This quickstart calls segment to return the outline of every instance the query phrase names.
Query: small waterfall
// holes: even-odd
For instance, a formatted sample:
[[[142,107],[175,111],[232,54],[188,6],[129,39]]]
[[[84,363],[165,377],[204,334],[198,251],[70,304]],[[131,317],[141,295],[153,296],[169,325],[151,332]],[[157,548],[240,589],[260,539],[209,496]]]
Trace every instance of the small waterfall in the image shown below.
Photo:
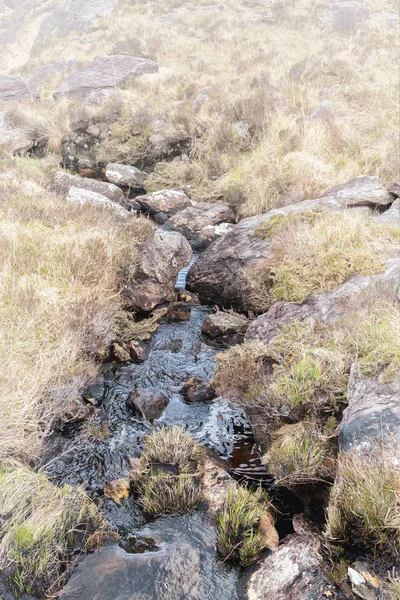
[[[199,255],[198,254],[194,254],[189,264],[181,270],[179,271],[176,284],[175,285],[175,290],[177,291],[181,290],[185,290],[186,286],[186,281],[188,272],[191,267],[196,261],[197,260]]]

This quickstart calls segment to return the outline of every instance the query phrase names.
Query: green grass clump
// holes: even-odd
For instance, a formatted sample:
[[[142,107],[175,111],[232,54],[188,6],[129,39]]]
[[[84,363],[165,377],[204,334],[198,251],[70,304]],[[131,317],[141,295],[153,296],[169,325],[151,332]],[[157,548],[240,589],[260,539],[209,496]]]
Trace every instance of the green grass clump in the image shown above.
[[[66,485],[60,488],[53,486],[43,474],[37,474],[26,468],[0,471],[0,567],[10,578],[15,589],[19,593],[46,589],[59,577],[62,561],[67,561],[76,550],[85,551],[89,536],[97,530],[105,532],[105,525],[96,508],[81,489]]]
[[[288,486],[302,484],[307,484],[323,480],[332,475],[333,467],[333,462],[329,455],[328,438],[315,423],[300,423],[285,425],[272,434],[272,445],[263,460],[275,479],[279,484]]]
[[[367,456],[359,456],[356,452],[339,457],[337,477],[331,495],[327,511],[327,537],[333,541],[347,542],[348,540],[388,550],[393,550],[398,554],[400,547],[400,471],[395,458],[377,448],[376,452]]]
[[[230,559],[235,559],[245,566],[254,561],[262,551],[268,549],[268,544],[259,527],[262,518],[268,510],[268,495],[260,489],[254,492],[240,486],[232,485],[229,489],[225,502],[216,517],[218,530],[217,539],[218,550],[225,560]]]
[[[372,275],[384,271],[386,260],[397,251],[400,238],[400,227],[380,225],[360,214],[322,214],[314,217],[311,223],[294,214],[280,231],[274,233],[270,257],[255,266],[250,276],[253,287],[254,301],[261,313],[278,300],[303,303],[310,294],[328,291],[339,285],[352,275]]]
[[[386,300],[381,300],[369,308],[365,315],[358,319],[349,336],[347,342],[358,358],[361,371],[365,376],[375,376],[380,375],[381,381],[386,382],[394,380],[400,373],[400,305]]]
[[[170,429],[163,428],[147,437],[146,442],[137,471],[133,475],[133,480],[138,492],[140,505],[147,514],[177,514],[187,512],[194,509],[202,497],[201,482],[204,468],[205,454],[204,448],[192,440],[189,434],[179,427],[174,427]]]

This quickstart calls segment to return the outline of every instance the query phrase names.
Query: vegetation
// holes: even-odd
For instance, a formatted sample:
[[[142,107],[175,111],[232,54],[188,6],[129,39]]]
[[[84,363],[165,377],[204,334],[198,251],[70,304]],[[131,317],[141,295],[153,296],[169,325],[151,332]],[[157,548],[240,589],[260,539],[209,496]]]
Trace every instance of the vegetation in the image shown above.
[[[251,274],[255,299],[261,313],[276,301],[281,300],[302,303],[310,294],[328,291],[342,283],[352,275],[371,275],[384,271],[385,261],[397,251],[400,239],[400,228],[396,226],[379,225],[361,215],[343,213],[345,214],[321,214],[313,216],[311,220],[301,215],[291,215],[278,227],[275,218],[275,232],[272,239],[271,255],[264,261],[256,265]]]
[[[314,423],[298,422],[300,423],[285,425],[273,433],[271,446],[263,459],[269,471],[274,477],[278,485],[284,485],[290,487],[294,485],[311,483],[331,478],[334,472],[334,460],[328,442],[329,436]]]
[[[101,538],[101,532],[106,533],[105,525],[93,504],[81,489],[69,486],[55,487],[41,474],[37,474],[24,467],[16,469],[0,471],[0,569],[11,578],[17,594],[47,587],[55,581],[60,574],[61,561],[68,561],[79,550],[84,552],[90,542],[90,537],[96,530],[98,542]]]
[[[217,539],[218,550],[225,560],[236,559],[245,566],[254,561],[262,551],[268,549],[268,543],[260,527],[260,522],[263,516],[269,510],[268,495],[259,488],[254,492],[240,486],[232,485],[229,489],[225,502],[216,516],[218,532]]]
[[[154,432],[146,438],[146,442],[140,460],[139,468],[132,475],[139,497],[139,501],[145,512],[149,514],[184,513],[194,509],[202,497],[201,480],[203,473],[205,457],[205,451],[201,446],[192,440],[189,434],[179,427],[174,427],[170,429],[164,428]]]
[[[391,549],[398,556],[400,544],[400,471],[395,458],[382,449],[378,448],[367,457],[359,456],[355,452],[339,457],[338,466],[338,474],[332,491],[327,513],[328,522],[326,535],[331,541],[352,542],[357,542],[363,545],[372,545],[382,549]]]

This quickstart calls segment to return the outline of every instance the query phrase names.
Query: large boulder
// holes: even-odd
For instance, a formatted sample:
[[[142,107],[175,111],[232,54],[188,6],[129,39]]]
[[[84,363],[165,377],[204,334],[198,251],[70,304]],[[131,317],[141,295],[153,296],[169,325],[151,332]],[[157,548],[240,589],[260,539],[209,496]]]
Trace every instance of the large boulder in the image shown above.
[[[375,451],[377,444],[381,443],[385,446],[394,449],[400,465],[400,376],[390,382],[382,382],[377,378],[366,377],[360,371],[358,363],[353,363],[348,384],[348,406],[344,411],[342,420],[339,426],[339,447],[342,452],[348,452],[354,449],[358,452],[368,454]]]
[[[310,295],[303,304],[279,301],[275,303],[269,310],[251,323],[247,330],[245,337],[246,341],[260,340],[267,346],[283,326],[293,319],[301,321],[308,318],[321,322],[331,324],[343,316],[347,300],[365,290],[374,287],[381,282],[386,282],[396,291],[400,286],[400,258],[395,258],[388,261],[385,272],[379,275],[367,276],[356,276],[330,291],[317,294]]]
[[[105,209],[112,212],[119,217],[126,218],[130,215],[126,209],[98,193],[88,190],[76,187],[71,187],[68,192],[65,198],[70,203],[82,206],[88,204],[97,207]]]
[[[140,190],[143,189],[144,181],[146,174],[134,166],[117,163],[109,163],[106,167],[106,177],[109,182],[125,187],[129,187]]]
[[[244,600],[315,600],[325,598],[335,600],[338,596],[324,572],[321,558],[318,554],[318,542],[312,535],[293,535],[286,538],[284,543],[273,553],[260,560],[250,575],[247,579],[243,596]]]
[[[126,55],[108,55],[110,56],[99,57],[67,77],[53,94],[56,99],[64,96],[83,97],[96,90],[120,87],[132,78],[137,77],[145,73],[155,73],[158,69],[158,65],[155,61],[144,58],[139,58]]]
[[[373,216],[377,207],[389,206],[393,201],[393,197],[380,185],[375,177],[360,176],[351,180],[346,184],[331,189],[318,199],[305,201],[292,205],[272,210],[267,213],[243,220],[224,236],[211,244],[191,268],[188,275],[188,288],[199,295],[203,301],[233,308],[239,311],[257,311],[256,307],[252,300],[251,287],[247,274],[253,267],[270,255],[271,239],[255,235],[255,230],[272,217],[279,214],[285,215],[310,210],[320,210],[330,212],[342,212],[350,209],[365,212]]]
[[[188,207],[172,216],[164,226],[166,229],[178,231],[185,235],[195,250],[202,250],[214,240],[226,233],[235,217],[232,209],[224,203],[216,203],[212,204],[202,202]]]
[[[63,171],[57,171],[53,176],[51,187],[55,192],[65,197],[72,187],[91,191],[101,195],[112,201],[124,206],[126,205],[125,197],[120,188],[113,184],[96,180],[94,179],[77,177]]]
[[[161,190],[149,194],[138,196],[134,199],[139,205],[142,211],[153,216],[162,213],[170,216],[184,209],[190,205],[190,200],[186,194],[181,190],[167,189],[169,190]]]
[[[39,100],[39,96],[36,90],[30,86],[21,78],[5,74],[0,74],[0,106],[12,102],[27,100],[35,101]]]
[[[192,251],[188,242],[182,235],[176,232],[164,232],[158,231],[152,240],[146,242],[140,250],[140,263],[133,281],[124,282],[124,298],[128,306],[143,311],[150,311],[158,304],[166,300],[173,292],[178,272],[190,262],[192,255]]]

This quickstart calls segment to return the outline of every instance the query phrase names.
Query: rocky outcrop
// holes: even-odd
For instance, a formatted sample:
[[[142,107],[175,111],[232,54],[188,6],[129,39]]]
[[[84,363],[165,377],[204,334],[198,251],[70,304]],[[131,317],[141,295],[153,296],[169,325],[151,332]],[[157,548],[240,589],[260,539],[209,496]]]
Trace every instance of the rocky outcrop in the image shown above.
[[[144,181],[146,174],[134,166],[117,163],[109,163],[106,167],[106,177],[109,182],[126,187],[130,187],[135,189],[142,190],[143,189]]]
[[[97,193],[122,206],[126,206],[126,203],[124,195],[119,187],[111,183],[104,182],[93,179],[77,177],[63,171],[57,171],[53,176],[51,187],[56,193],[64,197],[68,194],[69,190],[73,187]]]
[[[134,413],[138,413],[143,417],[150,421],[152,421],[160,417],[169,402],[168,396],[160,390],[152,388],[136,388],[129,396],[127,400],[127,405]]]
[[[376,218],[377,222],[386,224],[391,225],[400,225],[400,198],[397,198],[393,203],[390,208],[381,215]]]
[[[10,102],[14,102],[26,100],[36,101],[39,100],[39,95],[35,89],[27,84],[23,79],[9,75],[4,74],[0,74],[0,106],[4,105]]]
[[[93,91],[111,88],[121,87],[131,79],[139,76],[145,73],[155,73],[158,69],[158,64],[154,61],[144,58],[139,58],[126,55],[111,55],[97,58],[69,76],[63,81],[53,95],[56,99],[64,96],[77,97],[84,97]]]
[[[272,217],[279,214],[285,215],[310,210],[320,210],[330,212],[342,212],[349,209],[365,211],[372,216],[376,208],[388,206],[393,202],[393,198],[379,183],[375,177],[360,176],[351,180],[346,184],[332,188],[319,198],[272,210],[267,213],[243,220],[224,236],[210,245],[190,270],[188,276],[188,288],[199,295],[201,299],[208,303],[214,303],[240,311],[256,311],[256,307],[252,301],[251,286],[247,274],[254,266],[268,257],[272,240],[255,235],[255,230]]]
[[[65,198],[70,203],[83,206],[87,204],[108,210],[112,212],[119,217],[128,218],[129,214],[126,209],[98,193],[85,189],[75,187],[71,187],[68,192]]]
[[[348,386],[348,406],[344,411],[342,420],[339,426],[339,449],[345,453],[355,448],[360,453],[368,453],[375,451],[376,445],[380,443],[394,451],[400,463],[400,376],[389,382],[382,382],[377,378],[366,377],[361,374],[359,366],[356,362],[352,366]]]
[[[189,243],[182,235],[176,232],[165,232],[157,231],[153,239],[144,244],[140,252],[140,262],[134,280],[122,283],[124,298],[127,305],[133,308],[144,311],[150,311],[158,304],[166,300],[173,292],[178,272],[190,262],[192,253]]]
[[[0,112],[0,148],[4,148],[14,154],[26,152],[32,145],[32,141],[23,129],[19,128],[14,128],[7,123],[4,113]]]
[[[171,217],[165,225],[165,229],[178,231],[184,234],[195,250],[201,250],[208,246],[213,240],[225,234],[230,227],[230,224],[234,222],[234,213],[230,207],[222,203],[211,204],[202,202],[188,207]]]
[[[135,199],[144,213],[155,216],[161,213],[169,217],[184,209],[190,205],[190,199],[182,190],[161,190],[146,195],[138,196]]]
[[[382,274],[371,276],[359,276],[353,277],[331,291],[318,294],[310,295],[303,304],[284,302],[277,302],[264,314],[260,316],[250,324],[245,337],[246,341],[258,340],[268,345],[283,325],[294,319],[301,321],[308,318],[325,323],[333,323],[344,314],[347,300],[365,290],[374,287],[381,282],[387,282],[396,292],[400,287],[400,258],[395,258],[388,261],[386,271]]]
[[[318,543],[314,537],[307,535],[288,536],[285,541],[275,552],[260,560],[255,568],[248,578],[245,585],[244,600],[315,600],[326,597],[334,600],[338,597],[324,572],[321,559],[318,555]]]

